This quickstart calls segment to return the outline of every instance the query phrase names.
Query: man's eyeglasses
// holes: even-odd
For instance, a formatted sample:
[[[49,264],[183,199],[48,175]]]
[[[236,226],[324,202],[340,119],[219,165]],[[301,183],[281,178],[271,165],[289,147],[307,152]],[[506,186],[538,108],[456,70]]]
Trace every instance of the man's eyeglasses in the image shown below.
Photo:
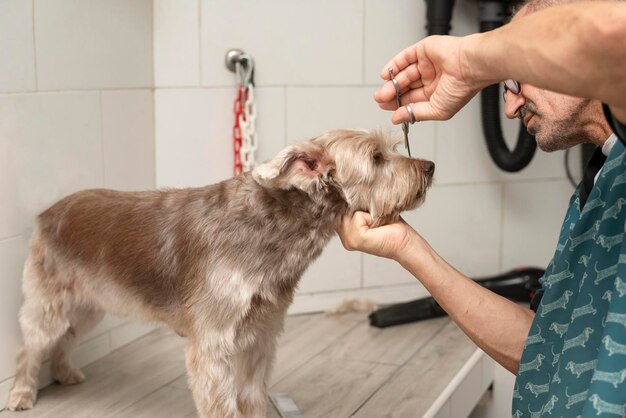
[[[508,79],[503,82],[504,89],[503,90],[503,98],[506,103],[506,95],[509,90],[514,94],[519,94],[521,91],[521,87],[519,82],[515,80],[511,79]]]

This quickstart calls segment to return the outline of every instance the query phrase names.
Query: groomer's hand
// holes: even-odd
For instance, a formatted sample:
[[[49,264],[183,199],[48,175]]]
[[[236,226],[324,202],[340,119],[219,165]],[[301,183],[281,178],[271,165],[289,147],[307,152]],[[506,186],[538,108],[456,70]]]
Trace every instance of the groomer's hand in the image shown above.
[[[381,71],[381,77],[388,81],[376,91],[374,97],[382,109],[395,110],[392,119],[394,125],[409,120],[409,115],[403,105],[410,104],[417,121],[430,120],[448,120],[455,114],[475,95],[488,84],[480,83],[473,79],[471,68],[467,68],[466,60],[463,49],[468,37],[430,36],[407,48],[394,57]],[[392,68],[400,88],[402,108],[397,109],[396,92],[387,68]]]
[[[404,257],[412,252],[414,241],[418,234],[407,224],[402,220],[395,223],[373,228],[369,228],[372,221],[370,214],[364,212],[355,212],[353,216],[345,215],[337,232],[345,248],[350,251],[356,250],[383,257],[392,259],[399,261]]]

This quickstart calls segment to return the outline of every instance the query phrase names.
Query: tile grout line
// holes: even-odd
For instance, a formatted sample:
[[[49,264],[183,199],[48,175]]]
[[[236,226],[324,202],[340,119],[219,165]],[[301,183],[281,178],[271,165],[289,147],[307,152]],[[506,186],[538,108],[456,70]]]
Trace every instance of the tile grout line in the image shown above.
[[[284,118],[283,127],[284,131],[283,135],[284,135],[283,139],[284,143],[283,146],[288,146],[286,145],[290,142],[288,138],[288,86],[284,86],[283,89],[284,111],[284,115],[283,113]]]
[[[103,112],[104,114],[102,91],[98,91],[99,95],[100,119],[100,131],[101,139],[100,143],[101,147],[102,174],[102,187],[104,188],[106,185],[106,176],[105,159],[104,128],[103,124],[104,119]]]
[[[0,97],[5,96],[35,95],[54,94],[71,94],[88,93],[104,91],[123,91],[130,90],[134,91],[139,90],[146,90],[150,91],[158,88],[153,86],[129,87],[120,86],[116,87],[98,87],[94,86],[95,87],[64,89],[36,90],[8,91],[0,92]],[[193,85],[188,88],[195,88]],[[226,88],[225,87],[215,87],[218,88]],[[173,89],[178,87],[172,87]]]
[[[365,84],[366,76],[366,19],[366,0],[362,0],[363,13],[362,16],[362,70],[362,74],[361,85]]]
[[[37,61],[37,57],[36,50],[37,52],[36,43],[36,39],[35,16],[35,0],[32,0],[32,15],[33,37],[33,56],[34,62],[33,60],[35,75],[35,91],[38,91],[38,80]]]
[[[154,188],[157,188],[157,132],[156,109],[156,90],[151,91],[151,107],[152,119],[151,123],[152,131],[152,136],[151,141],[153,146],[152,153],[152,159],[153,163],[152,172],[152,184]]]
[[[202,64],[202,0],[197,0],[198,2],[198,60],[198,68],[199,72],[198,75],[198,82],[201,87],[203,83]]]
[[[1,238],[0,239],[0,243],[13,239],[18,238],[22,236],[22,234],[16,234],[18,235],[13,235]]]

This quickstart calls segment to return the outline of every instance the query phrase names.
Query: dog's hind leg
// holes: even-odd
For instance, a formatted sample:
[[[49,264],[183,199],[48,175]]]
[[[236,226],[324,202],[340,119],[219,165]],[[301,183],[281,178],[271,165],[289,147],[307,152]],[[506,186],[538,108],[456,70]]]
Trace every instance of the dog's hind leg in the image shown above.
[[[51,353],[50,358],[51,378],[60,383],[68,385],[80,383],[86,379],[81,370],[73,366],[69,356],[70,352],[85,334],[101,321],[104,315],[103,311],[94,307],[81,307],[76,308],[69,314],[70,320],[70,326],[56,344]]]
[[[19,320],[22,331],[24,346],[18,353],[15,379],[8,396],[7,405],[8,410],[24,410],[32,408],[36,399],[38,384],[38,376],[42,361],[47,352],[57,343],[70,326],[70,322],[65,313],[66,309],[63,299],[55,290],[55,277],[47,277],[43,270],[41,260],[35,260],[32,250],[25,264],[23,283],[25,301],[20,311]]]

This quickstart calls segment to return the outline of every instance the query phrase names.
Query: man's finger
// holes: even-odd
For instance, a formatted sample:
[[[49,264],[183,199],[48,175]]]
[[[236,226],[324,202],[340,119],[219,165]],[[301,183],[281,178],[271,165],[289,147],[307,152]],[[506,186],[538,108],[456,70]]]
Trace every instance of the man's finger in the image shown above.
[[[401,95],[402,95],[414,88],[422,87],[421,76],[416,66],[412,65],[399,73],[394,73]],[[396,89],[392,81],[388,81],[375,92],[374,97],[375,101],[380,103],[395,100],[396,96]]]
[[[435,111],[428,100],[416,103],[411,103],[410,105],[416,120],[416,121],[437,120],[448,120],[453,115],[442,114]],[[397,124],[410,121],[410,117],[405,107],[396,110],[392,116],[392,123]]]
[[[417,62],[417,57],[415,45],[406,48],[388,62],[382,70],[380,74],[382,79],[386,80],[390,80],[389,68],[393,68],[394,74],[399,74],[405,68],[411,64]]]
[[[369,213],[361,211],[356,211],[353,218],[354,225],[360,228],[361,229],[369,229],[369,225],[371,224],[371,216]]]

